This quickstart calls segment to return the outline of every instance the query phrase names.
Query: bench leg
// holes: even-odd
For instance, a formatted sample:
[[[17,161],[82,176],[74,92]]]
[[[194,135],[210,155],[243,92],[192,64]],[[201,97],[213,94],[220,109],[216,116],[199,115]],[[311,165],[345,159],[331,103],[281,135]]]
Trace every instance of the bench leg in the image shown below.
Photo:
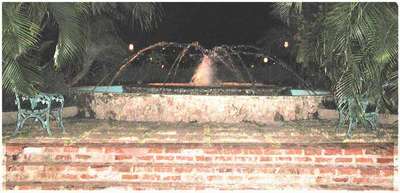
[[[58,110],[60,111],[56,111],[55,114],[56,121],[58,125],[59,128],[61,128],[63,133],[65,133],[65,129],[63,125],[62,118],[62,110]]]
[[[43,128],[44,128],[46,129],[49,136],[53,135],[52,134],[50,128],[50,112],[48,112],[45,114],[44,121],[43,119],[41,120]]]
[[[19,132],[20,130],[23,126],[24,121],[23,116],[21,113],[17,112],[17,123],[16,128],[12,134],[12,136],[16,136]]]

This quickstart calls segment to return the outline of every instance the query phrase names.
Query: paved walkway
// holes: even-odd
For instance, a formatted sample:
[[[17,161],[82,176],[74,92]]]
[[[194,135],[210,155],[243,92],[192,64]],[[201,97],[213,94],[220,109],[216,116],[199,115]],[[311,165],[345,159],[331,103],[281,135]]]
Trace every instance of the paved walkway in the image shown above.
[[[316,120],[277,123],[273,125],[263,125],[255,123],[245,122],[238,124],[204,123],[147,123],[102,120],[86,119],[65,119],[64,123],[67,133],[63,135],[60,129],[56,127],[55,121],[51,121],[52,125],[53,136],[49,137],[41,128],[38,123],[33,121],[24,126],[22,133],[15,137],[10,137],[15,125],[3,125],[3,143],[7,141],[29,141],[31,140],[52,141],[61,139],[72,142],[97,141],[109,141],[132,143],[328,143],[351,142],[393,142],[397,143],[397,125],[386,125],[378,130],[384,135],[378,138],[375,133],[367,132],[363,128],[355,129],[352,139],[345,139],[345,128],[343,128],[339,134],[335,134],[336,121]]]

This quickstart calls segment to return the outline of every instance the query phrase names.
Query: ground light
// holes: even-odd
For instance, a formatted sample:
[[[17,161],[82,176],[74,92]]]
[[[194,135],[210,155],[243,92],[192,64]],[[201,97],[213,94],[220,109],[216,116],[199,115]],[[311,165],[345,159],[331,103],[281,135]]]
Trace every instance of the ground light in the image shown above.
[[[131,51],[135,50],[134,49],[134,45],[131,43],[130,45],[129,43],[128,49]]]
[[[283,46],[286,48],[288,48],[289,44],[289,42],[287,41],[285,41]]]

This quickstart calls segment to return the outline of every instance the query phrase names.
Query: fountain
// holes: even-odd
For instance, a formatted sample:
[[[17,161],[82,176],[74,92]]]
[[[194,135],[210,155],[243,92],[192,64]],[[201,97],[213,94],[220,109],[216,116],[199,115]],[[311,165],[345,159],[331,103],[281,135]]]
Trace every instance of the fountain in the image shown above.
[[[208,55],[203,55],[202,61],[201,62],[198,66],[191,80],[191,84],[192,84],[195,86],[211,86],[215,84],[216,83],[215,74],[215,69],[213,69],[212,61]]]
[[[93,87],[94,93],[85,93],[81,99],[87,116],[104,119],[135,121],[180,122],[224,122],[235,123],[245,121],[268,123],[278,120],[289,120],[308,119],[314,117],[323,96],[291,96],[289,86],[277,86],[263,83],[253,76],[254,72],[254,58],[260,62],[266,61],[274,65],[278,65],[284,70],[289,72],[291,77],[296,77],[305,89],[311,87],[287,65],[276,58],[265,55],[260,48],[245,45],[235,46],[221,45],[207,50],[196,42],[187,44],[171,42],[159,42],[143,49],[134,54],[123,63],[110,80],[108,87],[117,92],[108,92],[104,86]],[[163,52],[171,50],[175,55],[172,62],[165,59],[163,63],[148,65],[146,64],[154,58],[147,56],[154,51]],[[122,77],[134,79],[133,83],[116,86],[115,82]],[[154,78],[142,79],[147,76],[154,74]],[[125,72],[132,73],[124,76],[120,76]],[[130,65],[136,69],[128,71]],[[248,63],[253,58],[253,65]],[[146,65],[140,66],[140,61]]]

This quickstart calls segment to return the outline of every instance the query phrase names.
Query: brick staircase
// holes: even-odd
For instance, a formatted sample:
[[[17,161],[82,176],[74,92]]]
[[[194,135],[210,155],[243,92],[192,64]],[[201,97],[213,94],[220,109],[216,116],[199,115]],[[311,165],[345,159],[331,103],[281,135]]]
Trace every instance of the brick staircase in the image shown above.
[[[225,190],[250,189],[262,190],[269,189],[321,189],[394,190],[393,177],[397,170],[394,166],[394,156],[397,152],[397,144],[389,143],[361,143],[293,144],[242,143],[232,144],[223,143],[211,144],[177,143],[173,144],[163,143],[155,143],[93,142],[88,141],[65,143],[60,140],[41,142],[33,140],[19,142],[15,141],[6,143],[5,156],[6,165],[5,184],[6,189],[75,189],[85,190],[96,189],[161,190],[165,189],[192,190],[214,189]]]

